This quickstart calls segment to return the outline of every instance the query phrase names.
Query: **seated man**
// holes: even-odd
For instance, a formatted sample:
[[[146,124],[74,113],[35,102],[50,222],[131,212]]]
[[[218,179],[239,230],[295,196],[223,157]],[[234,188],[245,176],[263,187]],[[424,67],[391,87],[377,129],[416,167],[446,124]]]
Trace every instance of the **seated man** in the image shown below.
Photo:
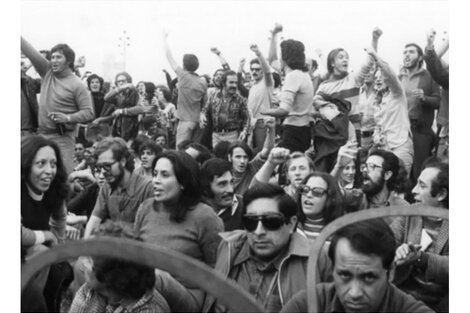
[[[361,222],[346,226],[335,233],[331,242],[328,254],[333,264],[333,278],[334,282],[317,284],[316,289],[318,303],[316,310],[320,312],[434,312],[421,302],[416,300],[387,281],[394,257],[395,244],[392,232],[383,220],[376,219]],[[308,312],[306,289],[293,296],[292,300],[285,306],[281,312]]]
[[[221,234],[223,239],[219,247],[215,270],[234,281],[253,296],[258,302],[262,304],[267,312],[279,312],[284,304],[297,292],[306,288],[306,274],[310,245],[307,239],[295,231],[297,220],[296,214],[297,206],[294,200],[279,186],[262,183],[248,190],[243,196],[245,205],[242,221],[246,231],[237,230]],[[203,312],[227,312],[227,308],[224,307],[211,296],[207,296],[203,308]],[[320,255],[318,270],[321,275],[321,280],[325,281],[329,273],[328,262],[325,252]]]
[[[146,266],[118,259],[106,257],[87,257],[86,271],[85,273],[86,281],[79,289],[71,305],[70,312],[171,312],[168,304],[161,294],[156,291],[154,269]],[[129,230],[127,230],[124,224],[110,222],[102,225],[97,235],[121,238],[136,239]]]
[[[232,170],[231,164],[226,160],[218,158],[213,158],[208,160],[202,165],[201,170],[200,183],[203,190],[204,202],[213,208],[224,223],[224,231],[230,231],[236,229],[243,229],[242,220],[243,200],[241,195],[234,193],[234,188]]]
[[[422,301],[436,311],[448,311],[449,281],[449,221],[430,217],[414,216],[416,217],[397,217],[390,226],[400,247],[396,250],[396,258],[397,266],[394,283],[401,289],[411,294],[416,298]],[[432,161],[425,164],[413,192],[416,201],[430,207],[448,209],[449,199],[449,180],[448,164]]]

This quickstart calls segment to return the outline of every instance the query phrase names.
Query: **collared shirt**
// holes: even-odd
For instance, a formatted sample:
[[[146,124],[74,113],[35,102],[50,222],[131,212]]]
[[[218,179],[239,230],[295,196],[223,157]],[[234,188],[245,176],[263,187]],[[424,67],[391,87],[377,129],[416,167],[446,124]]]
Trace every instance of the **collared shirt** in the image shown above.
[[[108,218],[114,221],[122,221],[130,223],[134,222],[135,217],[137,210],[142,202],[154,195],[152,182],[149,178],[141,176],[132,172],[126,185],[127,186],[113,188],[106,182],[101,189],[94,209],[92,215],[96,216],[103,220]]]
[[[231,130],[248,131],[250,120],[248,111],[246,98],[242,97],[237,92],[233,95],[224,95],[222,90],[211,94],[204,109],[204,113],[208,121],[212,121],[212,130],[215,132],[219,132],[222,130]]]

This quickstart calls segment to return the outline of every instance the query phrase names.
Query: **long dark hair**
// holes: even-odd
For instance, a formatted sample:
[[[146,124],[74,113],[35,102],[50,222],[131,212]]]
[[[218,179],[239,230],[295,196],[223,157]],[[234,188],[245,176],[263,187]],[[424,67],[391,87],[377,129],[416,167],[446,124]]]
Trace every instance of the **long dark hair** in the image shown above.
[[[36,154],[41,148],[49,146],[54,150],[57,160],[57,169],[56,174],[49,188],[45,193],[43,199],[44,202],[51,213],[55,212],[60,209],[68,194],[67,174],[61,157],[60,149],[56,143],[39,135],[24,137],[21,142],[21,180],[22,192],[27,192],[25,189],[28,181]]]
[[[201,196],[201,189],[199,181],[200,176],[200,172],[198,164],[190,155],[182,151],[168,150],[161,153],[155,158],[152,164],[152,169],[154,169],[158,160],[164,158],[168,159],[172,164],[174,173],[178,182],[183,188],[180,196],[175,207],[171,211],[170,216],[170,220],[177,222],[182,222],[186,215],[187,211],[200,202]]]
[[[305,177],[301,184],[306,184],[311,177],[319,177],[323,179],[328,185],[327,190],[327,198],[322,214],[323,212],[324,221],[325,225],[344,214],[344,204],[343,199],[338,183],[334,177],[327,173],[321,172],[313,172]],[[298,219],[300,223],[304,223],[306,219],[306,216],[302,209],[301,192],[297,191],[296,199],[299,207],[298,214]]]

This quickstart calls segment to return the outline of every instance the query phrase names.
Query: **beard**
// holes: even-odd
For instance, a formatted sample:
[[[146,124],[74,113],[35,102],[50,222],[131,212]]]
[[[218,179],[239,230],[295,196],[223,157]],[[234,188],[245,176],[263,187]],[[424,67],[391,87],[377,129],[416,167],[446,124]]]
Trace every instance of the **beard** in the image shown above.
[[[363,182],[362,188],[363,192],[369,197],[373,196],[379,193],[383,188],[385,184],[385,179],[383,175],[380,176],[377,182],[372,181],[368,175],[364,177],[364,184]]]
[[[112,188],[113,189],[117,187],[122,180],[124,176],[124,169],[120,163],[119,166],[119,173],[118,175],[114,175],[114,180],[110,185]]]

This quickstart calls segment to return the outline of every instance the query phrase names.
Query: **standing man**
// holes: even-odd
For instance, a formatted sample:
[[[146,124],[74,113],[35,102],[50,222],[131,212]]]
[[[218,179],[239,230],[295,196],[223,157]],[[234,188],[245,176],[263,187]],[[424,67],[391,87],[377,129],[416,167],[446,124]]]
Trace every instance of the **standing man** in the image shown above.
[[[435,134],[432,128],[435,112],[439,108],[440,100],[440,94],[439,87],[427,70],[423,68],[423,51],[420,46],[414,43],[406,44],[403,54],[403,67],[398,76],[405,91],[408,105],[408,111],[413,139],[414,155],[414,161],[411,173],[412,181],[415,183],[425,159],[431,156],[432,150],[435,140]]]
[[[21,61],[21,136],[32,135],[36,133],[38,126],[38,104],[36,95],[40,92],[40,88],[41,84],[40,79],[34,79],[27,75],[26,73],[31,66],[30,61],[22,54]]]
[[[75,59],[75,53],[67,44],[58,44],[51,49],[51,61],[49,62],[28,42],[23,38],[21,38],[21,50],[31,61],[36,70],[42,78],[38,116],[38,133],[51,140],[57,143],[60,149],[61,153],[67,173],[73,172],[73,159],[75,140],[75,125],[78,123],[86,123],[94,118],[94,111],[91,96],[83,82],[73,73],[73,67]]]
[[[164,32],[163,37],[164,50],[168,61],[173,70],[176,72],[178,81],[178,101],[177,105],[176,116],[179,120],[177,128],[176,139],[176,146],[185,140],[190,140],[197,141],[200,136],[199,120],[201,111],[206,101],[206,97],[207,85],[204,78],[195,73],[199,66],[199,62],[197,56],[190,54],[183,55],[183,67],[179,66],[175,60],[167,42],[168,33]]]
[[[248,133],[250,120],[246,102],[246,98],[239,95],[237,91],[238,78],[236,72],[229,70],[224,72],[221,82],[222,84],[222,89],[212,94],[208,100],[206,105],[202,111],[200,119],[201,128],[209,124],[212,132],[212,142],[213,146],[217,145],[220,141],[226,141],[233,142],[238,140],[244,141]]]
[[[256,54],[256,58],[250,61],[250,70],[254,83],[251,87],[249,92],[247,104],[252,116],[251,124],[252,132],[252,147],[255,149],[262,147],[267,133],[267,128],[265,124],[266,115],[265,117],[260,113],[270,109],[273,100],[274,82],[271,70],[266,60],[256,44],[252,44],[249,48]]]
[[[397,265],[394,282],[399,288],[425,303],[437,312],[448,312],[449,308],[449,221],[431,217],[418,216],[414,217],[397,217],[390,226],[394,233],[397,243],[401,246],[397,247],[395,258]],[[416,185],[412,192],[417,202],[429,207],[449,209],[449,168],[447,163],[431,162],[424,164],[424,168],[419,177]]]

